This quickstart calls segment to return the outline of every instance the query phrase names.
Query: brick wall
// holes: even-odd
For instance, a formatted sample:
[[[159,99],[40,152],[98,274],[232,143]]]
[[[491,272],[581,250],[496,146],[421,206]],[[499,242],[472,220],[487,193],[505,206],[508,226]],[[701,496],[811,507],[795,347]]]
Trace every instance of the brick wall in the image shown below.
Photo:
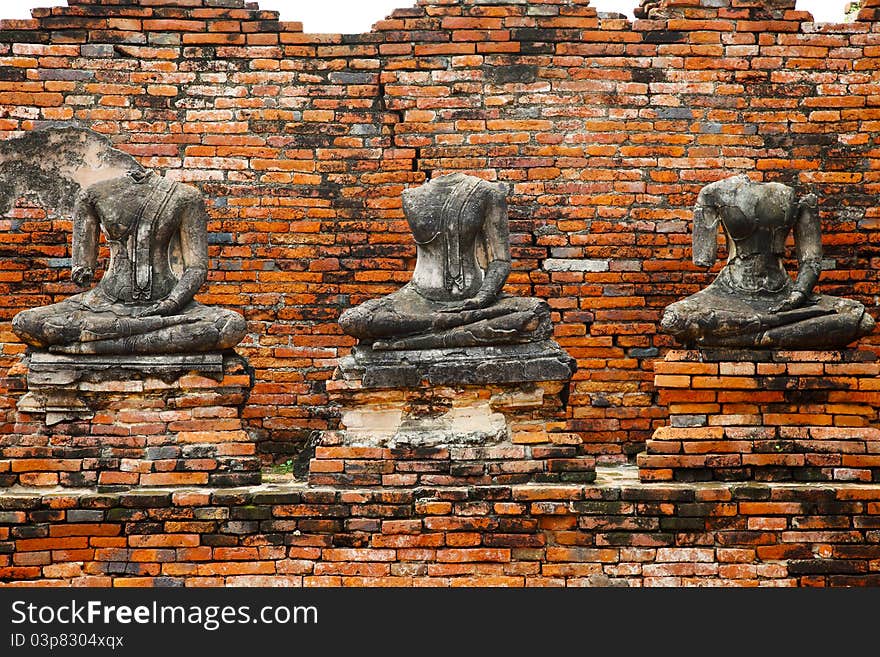
[[[594,485],[487,487],[387,491],[308,489],[292,486],[223,492],[205,491],[67,495],[5,495],[0,498],[0,581],[14,585],[73,586],[656,586],[716,585],[733,586],[880,586],[880,492],[877,487],[761,484],[646,485],[599,476],[605,480]]]
[[[668,303],[704,286],[712,276],[689,263],[689,210],[701,185],[736,171],[798,185],[819,195],[827,250],[822,292],[856,297],[876,314],[880,284],[880,208],[877,203],[880,157],[875,137],[880,125],[880,25],[869,7],[853,25],[816,25],[789,0],[663,0],[643,2],[643,20],[601,19],[585,0],[425,0],[378,23],[373,33],[351,36],[302,34],[301,27],[239,0],[70,0],[70,7],[35,10],[33,20],[0,23],[0,138],[70,119],[103,133],[145,165],[199,186],[210,199],[212,272],[200,300],[239,309],[247,316],[251,333],[240,349],[256,370],[256,383],[246,414],[270,456],[295,452],[313,432],[334,424],[324,388],[336,360],[353,345],[335,324],[340,310],[395,289],[409,278],[415,254],[400,206],[400,192],[431,174],[460,169],[512,183],[511,218],[514,264],[508,291],[546,298],[554,310],[557,340],[580,362],[570,399],[570,425],[605,462],[636,452],[666,413],[654,400],[652,364],[672,343],[656,333],[659,311]],[[9,329],[13,313],[69,296],[69,223],[23,205],[0,222],[0,367],[9,367],[23,350]],[[875,336],[862,344],[880,350]]]

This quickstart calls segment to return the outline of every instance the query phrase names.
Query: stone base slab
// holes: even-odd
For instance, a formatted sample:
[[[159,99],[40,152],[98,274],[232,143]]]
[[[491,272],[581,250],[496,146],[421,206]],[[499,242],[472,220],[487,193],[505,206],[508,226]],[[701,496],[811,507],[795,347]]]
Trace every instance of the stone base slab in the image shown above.
[[[357,381],[365,388],[408,388],[420,386],[509,384],[537,381],[569,381],[576,368],[575,360],[553,340],[532,343],[479,347],[393,351],[376,351],[367,346],[354,347],[351,355],[342,359],[339,364],[339,377],[347,381]]]
[[[234,486],[259,484],[261,476],[255,442],[243,428],[241,414],[252,384],[245,360],[233,352],[187,355],[120,357],[104,356],[64,356],[34,351],[11,370],[4,384],[17,403],[7,411],[0,442],[0,487],[93,487],[110,490],[139,486]]]
[[[424,385],[412,388],[368,389],[359,381],[334,380],[327,384],[331,402],[341,407],[341,431],[325,432],[310,465],[309,482],[318,485],[398,486],[437,485],[486,485],[537,482],[585,482],[594,479],[595,458],[584,453],[581,438],[566,431],[564,396],[568,388],[567,380],[485,385]]]
[[[645,481],[746,480],[771,481],[835,481],[880,482],[880,429],[876,427],[880,402],[880,363],[873,352],[853,350],[819,351],[691,350],[671,352],[655,366],[655,383],[661,403],[669,407],[671,425],[658,428],[638,458],[640,478]]]

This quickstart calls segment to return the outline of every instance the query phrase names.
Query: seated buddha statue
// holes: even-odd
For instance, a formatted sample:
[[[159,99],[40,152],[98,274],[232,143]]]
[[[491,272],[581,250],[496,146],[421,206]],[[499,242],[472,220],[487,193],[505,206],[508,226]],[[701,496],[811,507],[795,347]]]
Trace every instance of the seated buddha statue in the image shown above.
[[[343,313],[339,321],[343,331],[376,350],[392,350],[446,348],[523,343],[547,339],[552,333],[549,306],[543,300],[505,295],[502,290],[511,270],[506,184],[494,184],[469,175],[456,173],[432,179],[419,187],[403,192],[403,209],[417,246],[417,262],[410,282],[394,293],[368,301]]]
[[[195,188],[165,179],[155,173],[133,168],[126,174],[98,182],[80,192],[74,210],[72,252],[72,281],[83,288],[93,281],[98,257],[99,231],[103,231],[110,249],[109,265],[100,281],[92,289],[51,305],[23,311],[13,318],[13,331],[30,346],[66,354],[159,354],[201,352],[225,349],[237,345],[247,332],[244,318],[234,311],[205,306],[192,299],[206,279],[208,266],[207,241],[207,215],[202,196]]]
[[[799,199],[792,188],[778,183],[755,183],[743,174],[712,183],[701,190],[695,207],[692,239],[694,263],[710,268],[717,258],[717,228],[720,223],[726,237],[729,255],[726,265],[707,288],[665,308],[660,328],[688,347],[782,348],[799,349],[842,347],[871,332],[876,324],[862,304],[853,300],[812,293],[821,272],[822,246],[816,196],[809,195]],[[793,230],[798,266],[797,277],[793,280],[783,267],[786,241]]]

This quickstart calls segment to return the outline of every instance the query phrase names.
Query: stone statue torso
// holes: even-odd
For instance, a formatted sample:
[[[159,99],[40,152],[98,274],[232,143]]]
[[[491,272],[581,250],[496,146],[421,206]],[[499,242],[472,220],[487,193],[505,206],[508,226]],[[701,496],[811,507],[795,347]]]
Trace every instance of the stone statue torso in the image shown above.
[[[717,277],[708,287],[668,306],[663,313],[659,328],[690,348],[803,349],[842,347],[873,330],[875,322],[858,301],[813,293],[822,269],[822,244],[818,200],[812,193],[799,198],[795,189],[778,183],[752,182],[746,175],[736,175],[709,184],[700,191],[695,205],[692,241],[694,264],[711,268],[717,255],[717,227],[720,222],[724,230],[729,252],[728,261]],[[796,279],[789,275],[783,265],[787,239],[794,231],[797,265]]]
[[[459,174],[451,174],[431,181],[423,186],[405,191],[403,195],[403,209],[417,244],[417,262],[411,283],[422,296],[432,300],[445,301],[469,298],[479,289],[483,279],[483,272],[479,265],[476,252],[483,225],[489,183]]]
[[[774,296],[788,293],[793,281],[783,267],[782,258],[785,252],[785,242],[796,221],[797,200],[792,189],[777,183],[755,183],[747,181],[731,189],[722,190],[715,199],[717,211],[728,241],[729,259],[715,283],[731,292],[742,293],[752,296]]]
[[[162,299],[172,290],[178,279],[172,268],[173,252],[173,240],[180,228],[179,208],[186,199],[175,182],[165,181],[152,172],[141,178],[126,176],[95,185],[86,191],[87,201],[97,217],[110,249],[110,262],[107,270],[96,288],[111,301],[126,304],[141,304]]]

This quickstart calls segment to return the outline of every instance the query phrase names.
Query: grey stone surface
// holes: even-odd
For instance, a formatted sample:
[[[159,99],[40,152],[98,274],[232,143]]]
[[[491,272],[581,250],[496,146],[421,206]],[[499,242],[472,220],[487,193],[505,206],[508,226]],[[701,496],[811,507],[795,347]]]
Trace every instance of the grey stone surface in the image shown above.
[[[207,214],[201,193],[193,187],[168,180],[155,173],[144,170],[128,156],[110,148],[104,137],[73,127],[34,133],[0,146],[0,177],[13,191],[0,192],[0,208],[9,206],[19,195],[33,194],[51,210],[64,214],[69,210],[65,199],[77,198],[73,210],[72,281],[83,289],[91,284],[98,265],[99,233],[104,232],[110,249],[110,262],[102,278],[92,289],[52,305],[20,312],[13,320],[13,330],[29,346],[67,354],[160,354],[214,351],[234,347],[247,333],[244,318],[233,311],[205,306],[192,300],[208,276]],[[47,148],[46,162],[36,164]]]
[[[68,523],[92,522],[102,522],[104,518],[104,511],[99,509],[70,509],[66,511],[65,518]]]
[[[568,258],[550,258],[545,260],[543,267],[545,271],[567,271],[590,272],[604,272],[609,271],[610,265],[610,260],[598,259]]]
[[[509,233],[506,199],[507,185],[490,183],[472,176],[456,173],[435,178],[419,187],[406,190],[403,196],[403,207],[417,246],[417,263],[410,282],[398,291],[384,297],[370,300],[341,314],[340,325],[344,332],[358,338],[361,345],[371,345],[373,351],[452,348],[486,345],[515,344],[546,340],[552,333],[549,305],[540,299],[507,296],[501,293],[511,269]]]
[[[145,459],[152,460],[175,459],[180,457],[181,453],[181,449],[176,446],[158,446],[154,447],[148,447],[145,451]]]
[[[343,379],[361,381],[364,388],[402,388],[423,385],[480,385],[543,381],[568,381],[576,370],[575,360],[551,340],[526,344],[444,349],[407,350],[391,352],[372,349],[368,346],[357,346],[350,355],[339,362],[339,373]]]
[[[681,427],[685,428],[707,426],[708,424],[708,416],[704,414],[681,414],[670,416],[670,424],[674,427]]]
[[[693,119],[693,110],[686,107],[660,107],[656,109],[657,117],[658,119],[676,120]]]
[[[476,416],[480,421],[468,418],[466,422],[470,428],[462,428],[461,423],[445,416],[422,418],[404,417],[393,436],[378,439],[374,436],[368,440],[348,439],[352,446],[370,446],[390,448],[447,447],[454,445],[465,446],[490,446],[509,442],[509,430],[500,414],[492,414],[486,409],[480,409],[485,411],[484,415]],[[489,419],[497,419],[493,424]]]
[[[756,183],[741,174],[707,185],[700,193],[694,211],[693,234],[693,260],[697,265],[711,267],[717,258],[717,231],[720,223],[727,241],[729,257],[725,267],[707,288],[666,308],[661,321],[661,329],[689,347],[713,347],[779,349],[840,348],[871,332],[876,324],[862,304],[854,300],[813,294],[822,268],[822,246],[816,196],[798,198],[793,188],[777,183]],[[794,232],[798,269],[795,281],[782,265],[786,250],[786,238]]]

